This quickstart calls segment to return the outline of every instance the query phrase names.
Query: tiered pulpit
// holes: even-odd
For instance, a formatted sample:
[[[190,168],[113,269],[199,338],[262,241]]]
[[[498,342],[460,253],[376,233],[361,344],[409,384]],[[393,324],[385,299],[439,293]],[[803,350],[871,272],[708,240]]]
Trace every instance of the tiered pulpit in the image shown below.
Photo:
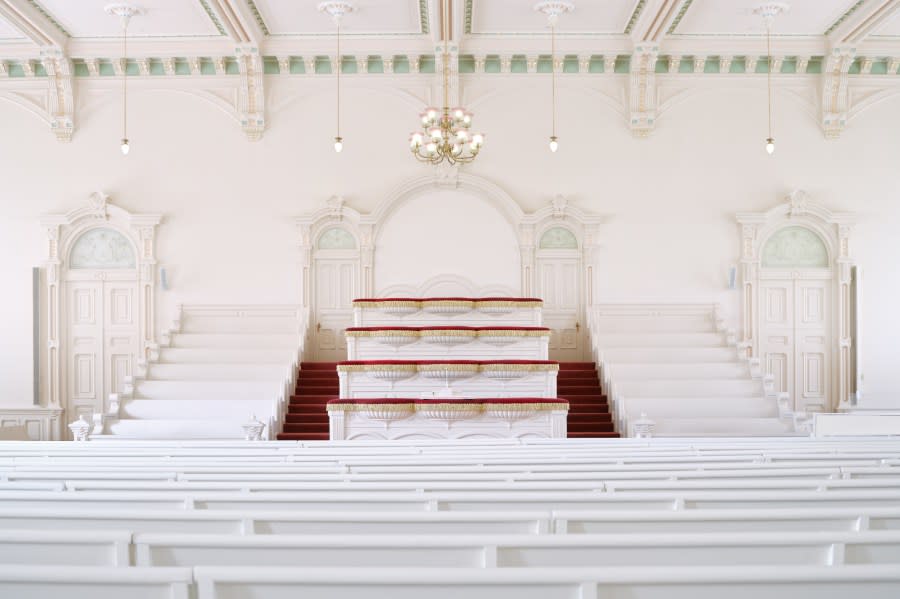
[[[402,298],[354,300],[354,326],[346,331],[349,360],[338,364],[340,399],[328,403],[330,439],[383,439],[523,437],[565,438],[568,403],[556,397],[557,362],[547,360],[550,330],[541,326],[541,300],[533,298]]]

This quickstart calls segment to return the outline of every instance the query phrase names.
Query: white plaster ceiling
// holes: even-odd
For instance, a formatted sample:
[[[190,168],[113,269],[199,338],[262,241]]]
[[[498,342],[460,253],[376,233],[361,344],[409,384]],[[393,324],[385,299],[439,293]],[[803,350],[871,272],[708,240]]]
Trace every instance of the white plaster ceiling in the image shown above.
[[[762,0],[694,0],[675,29],[674,35],[754,35],[761,34],[766,30],[761,17],[753,13],[753,9],[760,4]],[[786,36],[821,36],[837,21],[856,4],[858,0],[785,0],[791,9],[775,18],[773,26],[773,35]]]
[[[2,18],[0,18],[0,40],[19,40],[24,37],[19,31],[14,28],[6,21]]]
[[[200,0],[140,0],[133,3],[145,9],[146,15],[133,18],[128,30],[129,37],[204,37],[221,35],[214,22],[207,13]],[[119,19],[105,14],[104,7],[111,3],[111,0],[40,0],[41,5],[73,38],[87,38],[120,37],[122,31]]]
[[[421,27],[419,5],[419,0],[354,0],[355,11],[344,18],[341,29],[349,34],[419,34]],[[295,34],[306,35],[314,34],[332,35],[335,30],[335,25],[329,16],[317,10],[321,0],[253,0],[266,27],[271,35],[288,35]]]
[[[873,37],[883,37],[900,38],[900,12],[880,28],[876,29],[873,33]]]
[[[545,33],[547,29],[547,18],[542,14],[534,10],[535,1],[511,0],[473,0],[471,30],[472,34],[489,34],[493,33],[510,34]],[[561,16],[557,28],[558,32],[622,34],[639,0],[575,0],[576,9],[571,13]]]

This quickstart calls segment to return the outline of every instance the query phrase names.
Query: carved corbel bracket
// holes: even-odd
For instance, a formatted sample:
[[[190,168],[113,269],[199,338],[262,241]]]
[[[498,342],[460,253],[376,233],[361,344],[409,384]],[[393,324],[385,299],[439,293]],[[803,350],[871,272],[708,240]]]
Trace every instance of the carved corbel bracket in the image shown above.
[[[236,50],[236,55],[240,76],[238,95],[238,113],[241,126],[249,141],[257,141],[262,138],[265,128],[265,101],[263,79],[264,69],[262,57],[257,46],[239,46]]]
[[[646,137],[651,133],[655,126],[658,102],[656,86],[656,64],[659,50],[658,46],[637,46],[631,60],[630,84],[629,88],[630,110],[629,125],[633,133],[639,137]]]
[[[73,74],[72,61],[59,49],[48,49],[41,52],[41,62],[47,74],[48,96],[47,111],[51,129],[59,142],[70,142],[74,132],[74,111]]]
[[[827,57],[823,71],[822,105],[821,124],[826,138],[831,139],[838,138],[846,126],[850,100],[848,88],[849,80],[849,71],[855,59],[856,53],[856,48],[841,47],[834,49]]]

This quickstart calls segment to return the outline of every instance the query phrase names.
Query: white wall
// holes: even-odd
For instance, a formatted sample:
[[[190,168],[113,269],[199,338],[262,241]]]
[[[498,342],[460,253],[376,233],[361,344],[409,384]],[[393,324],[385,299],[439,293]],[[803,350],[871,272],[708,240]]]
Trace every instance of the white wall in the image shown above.
[[[520,251],[515,231],[503,215],[483,199],[462,191],[436,189],[407,201],[391,214],[377,236],[373,278],[380,293],[393,285],[409,286],[414,289],[437,275],[455,275],[475,284],[480,289],[502,287],[518,292],[520,285]],[[457,290],[451,295],[460,295],[464,290]]]
[[[406,134],[416,126],[418,105],[407,95],[363,88],[365,78],[346,77],[344,123],[345,151],[337,156],[332,150],[333,86],[306,83],[308,79],[267,79],[270,128],[261,142],[248,143],[234,121],[201,99],[184,93],[134,90],[130,97],[132,153],[125,159],[118,152],[120,109],[116,96],[98,83],[78,81],[78,128],[72,144],[58,144],[44,124],[19,108],[0,101],[0,272],[4,285],[0,306],[0,406],[23,406],[31,403],[31,323],[30,268],[43,260],[44,234],[36,224],[40,213],[65,212],[81,204],[93,190],[104,189],[115,202],[133,212],[160,212],[167,217],[159,232],[159,257],[169,273],[170,291],[160,291],[164,325],[175,301],[296,303],[299,291],[296,233],[290,217],[316,209],[330,195],[342,194],[356,210],[371,211],[397,186],[427,170],[407,154]],[[826,142],[806,107],[789,95],[778,95],[775,157],[766,154],[764,89],[707,89],[666,110],[650,139],[634,139],[618,114],[585,87],[565,82],[559,96],[560,152],[548,152],[549,104],[540,75],[509,80],[486,77],[468,89],[477,128],[488,134],[485,150],[467,170],[499,184],[530,212],[561,192],[580,207],[609,216],[603,231],[600,300],[720,300],[736,316],[737,293],[725,290],[726,268],[738,259],[738,232],[733,213],[766,210],[798,187],[832,209],[858,212],[853,253],[865,270],[863,347],[866,390],[871,397],[895,398],[900,381],[893,348],[900,331],[895,305],[900,294],[896,265],[900,252],[900,181],[896,167],[900,134],[900,96],[888,99],[858,116],[840,140]],[[387,257],[409,251],[392,241],[383,248]],[[411,206],[406,218],[438,219]],[[518,263],[510,262],[508,280],[517,287]],[[413,278],[428,274],[421,264],[409,272]],[[467,217],[442,215],[455,227]],[[493,265],[476,276],[501,275]],[[376,276],[385,258],[376,252]],[[375,280],[376,290],[393,282]]]

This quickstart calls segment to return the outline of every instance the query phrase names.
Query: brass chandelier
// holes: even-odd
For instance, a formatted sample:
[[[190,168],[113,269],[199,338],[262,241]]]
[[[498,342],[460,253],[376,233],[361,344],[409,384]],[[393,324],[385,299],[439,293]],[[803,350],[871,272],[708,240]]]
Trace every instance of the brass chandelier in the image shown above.
[[[461,107],[450,108],[449,99],[450,54],[448,45],[451,33],[450,26],[450,9],[449,0],[441,0],[442,22],[442,37],[444,42],[443,61],[443,109],[428,107],[420,115],[422,130],[413,132],[409,138],[411,152],[421,162],[436,165],[446,161],[451,165],[470,163],[476,158],[483,144],[484,136],[480,133],[470,133],[473,114]]]

